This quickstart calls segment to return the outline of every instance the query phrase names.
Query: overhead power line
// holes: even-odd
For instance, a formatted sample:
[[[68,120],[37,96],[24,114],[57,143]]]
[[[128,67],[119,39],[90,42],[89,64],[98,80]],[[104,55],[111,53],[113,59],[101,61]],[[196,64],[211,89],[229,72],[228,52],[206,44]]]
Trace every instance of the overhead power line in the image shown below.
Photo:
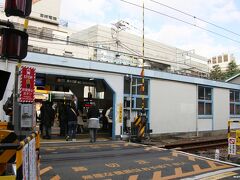
[[[215,23],[210,22],[205,20],[201,18],[199,18],[186,12],[180,10],[165,4],[158,2],[154,0],[150,0],[150,1],[160,5],[168,8],[183,14],[187,16],[191,17],[197,20],[201,21],[205,23],[213,26],[228,32],[238,36],[240,36],[240,34],[237,33],[228,29],[215,24]]]
[[[198,28],[208,32],[215,35],[219,36],[232,41],[237,43],[240,44],[240,41],[238,41],[234,39],[229,37],[216,32],[202,27],[192,23],[186,21],[170,15],[160,12],[156,10],[154,10],[150,8],[145,7],[146,10],[159,14],[163,16],[165,16],[172,19],[179,21],[184,23]],[[139,8],[141,8],[143,7],[139,5],[134,3],[129,2],[124,0],[119,0],[125,3],[130,4]]]

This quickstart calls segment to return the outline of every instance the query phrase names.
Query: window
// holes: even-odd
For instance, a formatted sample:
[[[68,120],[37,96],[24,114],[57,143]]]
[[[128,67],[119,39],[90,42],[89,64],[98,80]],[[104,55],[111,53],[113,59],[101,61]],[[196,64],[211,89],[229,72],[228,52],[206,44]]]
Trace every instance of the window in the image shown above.
[[[218,56],[218,63],[222,63],[222,56]]]
[[[216,61],[216,57],[213,57],[212,60],[212,64],[216,64],[217,62]]]
[[[200,86],[198,88],[198,115],[212,115],[212,88]]]
[[[230,115],[236,115],[240,116],[240,91],[232,90],[230,90]]]
[[[228,62],[228,55],[224,55],[223,58],[224,58],[224,62]]]
[[[129,108],[130,104],[130,98],[132,95],[132,107],[134,109],[141,109],[142,103],[142,99],[141,88],[140,90],[142,83],[142,78],[140,77],[129,77],[129,76],[124,78],[124,108]],[[145,94],[144,101],[144,105],[147,110],[148,108],[148,89],[149,79],[144,78],[144,96]],[[132,93],[130,96],[130,88],[132,88]],[[132,81],[132,87],[131,86],[131,79]]]
[[[84,86],[84,98],[88,98],[90,93],[91,93],[92,97],[92,98],[96,98],[96,88],[93,86]]]

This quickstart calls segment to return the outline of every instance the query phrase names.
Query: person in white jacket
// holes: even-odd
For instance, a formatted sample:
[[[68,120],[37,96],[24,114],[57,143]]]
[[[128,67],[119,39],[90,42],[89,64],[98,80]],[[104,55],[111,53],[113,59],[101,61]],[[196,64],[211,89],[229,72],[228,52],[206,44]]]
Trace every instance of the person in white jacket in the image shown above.
[[[105,116],[107,117],[108,121],[108,129],[111,137],[112,135],[112,126],[113,112],[113,108],[111,107],[106,111],[106,115]]]

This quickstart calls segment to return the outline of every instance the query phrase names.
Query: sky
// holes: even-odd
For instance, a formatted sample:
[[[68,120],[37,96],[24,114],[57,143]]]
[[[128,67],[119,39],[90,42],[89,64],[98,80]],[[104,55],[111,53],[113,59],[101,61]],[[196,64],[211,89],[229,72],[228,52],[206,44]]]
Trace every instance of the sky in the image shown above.
[[[156,40],[162,43],[188,51],[193,50],[198,54],[208,58],[224,53],[233,53],[236,58],[238,64],[240,64],[240,1],[238,0],[156,0],[144,0],[145,9],[144,19],[145,37],[151,39]],[[127,2],[142,6],[143,0],[62,0],[61,9],[61,19],[68,21],[70,27],[76,29],[83,29],[93,25],[99,24],[111,27],[115,23],[121,20],[125,21],[129,23],[129,28],[125,31],[132,33],[142,35],[143,19],[143,12],[142,8],[132,5]],[[161,3],[189,14],[189,16],[169,8],[158,3]],[[188,22],[184,24],[182,21]],[[149,9],[154,11],[155,12],[149,11]],[[174,18],[166,17],[170,16]]]

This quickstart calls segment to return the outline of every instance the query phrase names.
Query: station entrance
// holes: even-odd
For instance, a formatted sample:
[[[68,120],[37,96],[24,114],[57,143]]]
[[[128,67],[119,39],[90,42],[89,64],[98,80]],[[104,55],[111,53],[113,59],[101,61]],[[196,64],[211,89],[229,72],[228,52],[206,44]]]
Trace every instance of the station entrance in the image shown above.
[[[88,110],[94,102],[99,110],[100,114],[100,127],[98,130],[98,137],[102,137],[111,138],[113,130],[112,124],[113,118],[112,120],[105,116],[108,109],[113,107],[113,98],[114,92],[106,82],[104,79],[100,79],[83,77],[78,77],[58,75],[51,74],[37,73],[36,76],[35,91],[35,95],[37,123],[40,130],[42,130],[41,113],[41,107],[44,102],[50,102],[53,109],[55,113],[55,118],[51,128],[51,135],[55,137],[58,136],[64,138],[67,134],[67,124],[68,118],[64,112],[64,108],[73,101],[79,113],[77,125],[77,138],[84,138],[88,137],[88,120],[87,116]]]

